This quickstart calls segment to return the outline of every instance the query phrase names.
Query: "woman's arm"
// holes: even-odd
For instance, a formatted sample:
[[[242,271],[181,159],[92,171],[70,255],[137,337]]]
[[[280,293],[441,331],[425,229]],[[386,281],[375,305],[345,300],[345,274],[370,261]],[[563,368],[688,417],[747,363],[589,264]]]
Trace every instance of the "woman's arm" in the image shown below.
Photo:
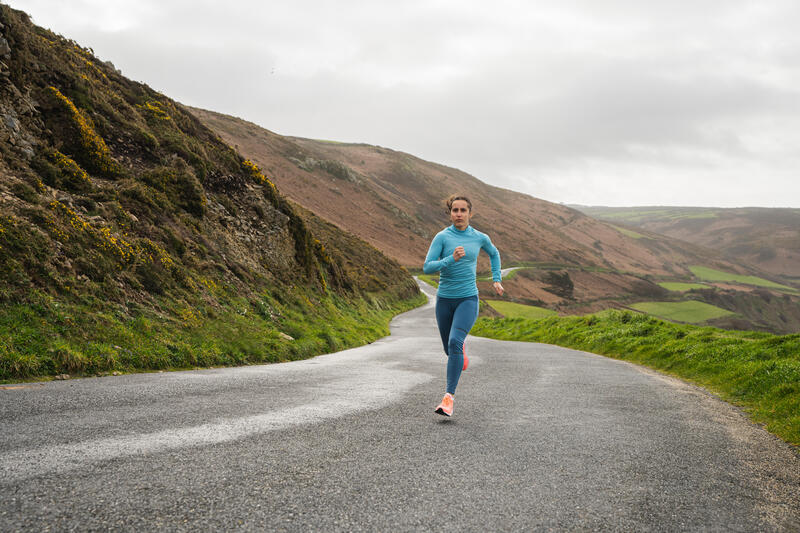
[[[425,274],[431,274],[439,271],[449,266],[455,262],[455,258],[451,255],[448,255],[440,260],[443,250],[444,242],[444,238],[441,234],[437,234],[432,241],[423,266],[423,270]]]
[[[486,251],[490,258],[491,264],[492,277],[494,282],[499,282],[502,280],[501,267],[501,261],[499,252],[495,246],[492,243],[488,235],[484,235],[484,241],[481,248]]]
[[[501,261],[499,252],[487,235],[484,240],[482,247],[490,257],[493,282],[493,288],[498,295],[502,296],[504,292],[501,282],[502,278],[501,267]]]

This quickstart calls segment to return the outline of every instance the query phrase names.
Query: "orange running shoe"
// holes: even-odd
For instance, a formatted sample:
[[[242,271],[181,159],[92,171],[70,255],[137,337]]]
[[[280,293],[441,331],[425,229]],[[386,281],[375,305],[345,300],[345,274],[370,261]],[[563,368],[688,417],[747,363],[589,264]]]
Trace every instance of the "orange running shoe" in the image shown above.
[[[467,369],[469,364],[469,360],[466,354],[465,347],[464,345],[463,350],[463,364],[462,371],[468,370]]]
[[[453,415],[452,414],[454,409],[454,397],[450,393],[446,393],[443,398],[442,401],[436,409],[435,413],[449,417]]]

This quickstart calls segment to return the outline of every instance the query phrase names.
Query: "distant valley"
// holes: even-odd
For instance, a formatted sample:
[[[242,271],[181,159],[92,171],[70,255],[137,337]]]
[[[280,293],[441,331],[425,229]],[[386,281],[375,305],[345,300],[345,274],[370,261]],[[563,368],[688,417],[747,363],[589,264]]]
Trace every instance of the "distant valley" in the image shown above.
[[[691,207],[624,207],[576,206],[575,208],[595,218],[633,229],[639,228],[665,235],[718,251],[731,260],[749,264],[761,270],[789,281],[800,281],[800,209],[778,208],[713,208]]]

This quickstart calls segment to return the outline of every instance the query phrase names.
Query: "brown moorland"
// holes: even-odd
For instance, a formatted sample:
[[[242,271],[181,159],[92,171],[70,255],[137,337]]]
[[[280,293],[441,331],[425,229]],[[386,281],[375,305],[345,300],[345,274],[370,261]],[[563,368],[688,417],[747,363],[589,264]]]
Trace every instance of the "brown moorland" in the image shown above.
[[[425,161],[408,154],[377,146],[339,143],[281,136],[244,120],[204,110],[191,110],[226,141],[262,167],[290,199],[339,226],[358,235],[409,268],[420,268],[432,236],[448,223],[443,201],[449,194],[459,191],[469,195],[475,206],[473,226],[488,232],[501,250],[506,264],[525,262],[603,268],[645,276],[691,275],[684,265],[702,264],[743,273],[748,271],[703,249],[670,239],[635,239],[624,234],[611,225],[591,218],[569,207],[489,185],[460,170]]]
[[[410,269],[420,269],[431,238],[448,223],[443,201],[453,191],[470,195],[476,208],[472,222],[475,228],[489,233],[502,253],[504,266],[527,266],[504,283],[512,300],[549,307],[564,313],[584,313],[611,307],[624,307],[636,301],[667,300],[679,297],[657,285],[658,280],[692,280],[690,265],[700,265],[735,273],[764,276],[763,272],[724,257],[723,253],[644,230],[633,234],[610,223],[595,219],[570,207],[489,185],[462,171],[379,146],[315,140],[280,135],[245,120],[210,111],[192,108],[196,116],[236,149],[265,169],[288,198],[328,221],[355,234]],[[800,320],[773,321],[760,319],[745,321],[753,328],[784,332],[800,330]],[[738,291],[730,290],[724,301],[731,311],[737,312]],[[478,283],[483,297],[493,297],[487,282]],[[679,298],[705,299],[699,292],[689,292]],[[488,261],[479,262],[479,271],[488,272]],[[782,313],[764,312],[765,316],[778,316]]]

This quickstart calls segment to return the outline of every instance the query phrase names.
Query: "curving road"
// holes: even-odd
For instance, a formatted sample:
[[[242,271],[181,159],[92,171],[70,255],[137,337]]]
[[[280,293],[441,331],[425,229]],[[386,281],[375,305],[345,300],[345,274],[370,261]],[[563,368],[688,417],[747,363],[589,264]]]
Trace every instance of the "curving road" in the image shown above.
[[[133,530],[508,531],[800,531],[800,454],[748,421],[739,411],[696,388],[626,363],[547,345],[468,339],[471,367],[462,377],[453,420],[432,414],[444,386],[444,362],[430,304],[395,318],[390,336],[368,346],[299,362],[276,365],[84,379],[0,388],[0,531]]]
[[[516,270],[518,270],[523,268],[525,267],[508,267],[510,268],[501,269],[501,278],[504,279],[508,276],[507,275]]]

